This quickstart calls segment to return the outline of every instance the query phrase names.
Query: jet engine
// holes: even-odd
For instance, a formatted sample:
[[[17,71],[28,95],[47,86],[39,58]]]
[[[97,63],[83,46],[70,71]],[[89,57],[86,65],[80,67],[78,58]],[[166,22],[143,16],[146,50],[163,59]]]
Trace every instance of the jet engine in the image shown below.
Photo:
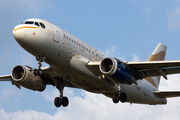
[[[101,62],[99,68],[102,73],[103,74],[108,78],[116,82],[119,82],[125,84],[131,84],[136,82],[133,76],[129,70],[122,61],[118,60],[119,59],[109,58],[104,58]]]
[[[28,66],[23,66],[19,65],[17,66],[16,66],[13,68],[11,76],[13,80],[22,86],[29,89],[38,91],[42,91],[46,88],[46,84],[45,83],[40,76],[36,76],[33,74],[33,70],[32,68]]]

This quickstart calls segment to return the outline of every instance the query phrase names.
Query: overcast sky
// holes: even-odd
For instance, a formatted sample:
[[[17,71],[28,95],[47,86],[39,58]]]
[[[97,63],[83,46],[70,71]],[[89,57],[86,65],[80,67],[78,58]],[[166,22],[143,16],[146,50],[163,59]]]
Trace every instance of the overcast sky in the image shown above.
[[[37,68],[37,63],[36,59],[20,47],[13,37],[12,31],[15,26],[30,18],[38,18],[43,19],[55,24],[90,45],[111,57],[115,57],[127,61],[146,61],[150,55],[158,44],[160,42],[168,46],[166,60],[180,60],[180,0],[127,0],[93,0],[89,1],[81,0],[45,0],[0,0],[0,75],[10,74],[13,67],[19,64],[22,65],[27,65]],[[61,119],[72,120],[78,119],[79,120],[100,120],[121,119],[130,120],[134,119],[145,120],[159,120],[180,119],[179,108],[180,110],[180,98],[174,98],[168,99],[168,104],[155,106],[124,103],[114,104],[111,99],[99,94],[95,94],[80,90],[68,88],[65,88],[64,93],[68,97],[70,102],[68,108],[56,108],[54,105],[54,98],[60,94],[54,86],[47,86],[46,90],[42,92],[36,92],[23,88],[20,90],[11,84],[11,82],[0,82],[0,120],[50,120],[48,119],[57,120]],[[180,90],[180,74],[168,76],[168,81],[161,78],[160,90]],[[43,64],[45,67],[47,64]]]

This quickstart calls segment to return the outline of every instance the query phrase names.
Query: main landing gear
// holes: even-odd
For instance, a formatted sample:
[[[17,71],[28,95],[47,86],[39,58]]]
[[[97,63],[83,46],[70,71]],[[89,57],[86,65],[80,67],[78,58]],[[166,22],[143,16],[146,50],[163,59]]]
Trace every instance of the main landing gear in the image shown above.
[[[127,97],[125,93],[117,92],[119,93],[116,93],[112,99],[114,103],[118,103],[120,100],[122,103],[126,102],[127,98]]]
[[[42,69],[41,71],[42,62],[47,58],[44,56],[37,56],[36,59],[38,62],[38,69],[34,69],[34,74],[35,76],[40,75],[42,75]]]
[[[54,103],[56,107],[60,107],[62,104],[63,107],[67,107],[69,103],[69,101],[67,97],[63,96],[63,91],[66,81],[65,79],[61,78],[60,78],[57,80],[56,87],[59,91],[60,93],[60,97],[56,97],[54,100]]]
[[[118,93],[115,94],[112,99],[114,103],[118,103],[120,101],[123,103],[127,101],[127,97],[125,93],[122,92],[121,94],[120,85],[118,85],[119,90]]]
[[[66,80],[60,77],[57,78],[59,79],[53,79],[54,83],[56,84],[56,88],[58,89],[60,93],[60,97],[56,97],[54,100],[54,103],[56,107],[60,107],[62,105],[63,107],[67,107],[69,103],[69,101],[67,97],[63,96],[63,92],[66,81]],[[36,58],[38,62],[38,69],[34,69],[33,72],[34,70],[34,75],[37,76],[37,75],[41,76],[42,74],[41,65],[42,67],[42,62],[45,61],[46,57],[44,56],[37,56]]]

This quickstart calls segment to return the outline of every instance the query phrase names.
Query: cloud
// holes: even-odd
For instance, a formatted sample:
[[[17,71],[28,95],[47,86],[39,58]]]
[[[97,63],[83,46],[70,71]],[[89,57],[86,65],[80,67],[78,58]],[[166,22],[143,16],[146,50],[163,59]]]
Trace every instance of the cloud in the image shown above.
[[[152,7],[146,7],[143,12],[146,16],[147,19],[149,19],[153,11]]]
[[[54,118],[52,116],[45,113],[35,111],[31,110],[27,110],[22,112],[22,111],[11,112],[9,113],[6,112],[2,109],[0,109],[0,119],[3,120],[25,120],[23,119],[30,120],[49,120]]]
[[[109,57],[116,57],[118,59],[125,61],[125,57],[121,57],[120,54],[121,54],[120,50],[117,49],[116,45],[115,45],[111,46],[111,47],[104,50],[100,50],[100,51]]]
[[[164,119],[162,120],[175,119],[180,119],[179,111],[180,103],[180,99],[176,98],[167,100],[169,101],[167,105],[156,105],[158,106],[144,105],[134,104],[130,105],[129,103],[122,103],[114,104],[111,99],[106,97],[106,96],[100,94],[96,94],[84,91],[81,91],[80,95],[81,94],[85,96],[83,98],[79,96],[74,96],[74,92],[70,89],[69,88],[65,90],[65,94],[69,97],[70,103],[68,107],[67,108],[63,108],[63,107],[57,109],[55,113],[51,115],[44,112],[40,112],[33,110],[18,111],[12,112],[7,112],[2,109],[0,109],[0,119],[5,120],[24,120],[25,117],[28,120],[46,120],[50,119],[57,120],[61,119],[72,120],[85,120],[83,119],[90,120],[97,120],[104,119],[102,120],[117,119],[122,119],[131,120],[135,118],[141,120],[147,119],[148,120],[154,119],[155,120],[159,120]],[[175,85],[174,88],[178,89],[179,87],[175,83],[180,79],[180,75],[174,75],[169,78],[170,79],[168,84],[171,83],[170,87],[171,86]],[[56,91],[50,90],[51,91],[47,91],[46,96],[53,97],[55,96],[51,94],[56,94]],[[168,89],[169,85],[165,86],[164,85],[164,89]],[[161,82],[167,82],[167,81],[162,80]],[[45,98],[48,100],[49,102],[49,99]],[[170,110],[171,112],[168,111]]]
[[[7,112],[2,109],[0,109],[0,119],[5,120],[22,120],[27,117],[27,120],[39,120],[44,119],[42,120],[51,119],[56,120],[60,119],[73,120],[79,119],[77,120],[85,120],[83,119],[90,120],[97,120],[104,119],[102,120],[117,119],[117,118],[122,119],[131,120],[135,118],[141,120],[147,119],[148,120],[154,119],[155,120],[159,120],[164,119],[162,120],[175,119],[180,119],[179,111],[180,103],[180,98],[178,98],[168,99],[168,104],[166,105],[156,105],[158,106],[146,105],[134,104],[130,105],[129,103],[122,103],[114,104],[111,99],[106,97],[106,96],[100,94],[96,94],[84,91],[83,92],[82,90],[80,94],[84,96],[83,97],[77,96],[75,94],[73,90],[74,89],[66,88],[64,92],[68,97],[70,101],[70,105],[66,108],[61,107],[57,109],[55,113],[51,115],[44,112],[40,112],[33,110],[18,111],[12,112]],[[162,84],[160,89],[163,90],[178,90],[180,82],[178,82],[180,78],[180,75],[172,75],[168,77],[170,79],[167,81],[162,78],[161,82]],[[53,98],[59,94],[56,89],[50,89],[50,90],[43,93],[46,100],[53,102],[54,101],[50,98]],[[171,112],[168,111],[171,110]]]
[[[106,49],[104,53],[108,56],[112,56],[112,54],[114,54],[117,50],[115,45],[111,47],[109,48],[111,49]]]
[[[15,90],[16,89],[7,88],[5,89],[2,91],[1,90],[1,94],[0,99],[5,101],[8,102],[10,102],[13,98],[14,103],[17,99],[14,98],[16,98],[20,99],[21,94],[18,94],[17,89]]]
[[[139,56],[134,53],[132,56],[133,57],[133,61],[140,61],[139,58]]]
[[[168,11],[167,10],[168,22],[168,27],[170,31],[180,31],[180,7],[179,5],[176,9],[172,9]]]

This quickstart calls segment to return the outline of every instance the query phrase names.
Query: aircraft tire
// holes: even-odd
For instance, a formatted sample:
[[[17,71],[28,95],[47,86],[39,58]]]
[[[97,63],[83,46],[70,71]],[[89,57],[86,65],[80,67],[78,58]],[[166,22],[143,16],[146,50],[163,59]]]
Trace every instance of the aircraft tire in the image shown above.
[[[40,75],[42,75],[42,70],[40,69],[34,69],[34,74],[35,76]]]
[[[127,97],[125,93],[121,93],[120,98],[119,98],[122,103],[126,102],[127,101]]]
[[[61,105],[61,101],[59,97],[57,97],[54,99],[54,103],[56,107],[60,107]]]
[[[112,99],[114,103],[118,103],[119,101],[119,97],[117,93]]]
[[[67,107],[69,103],[69,101],[67,97],[62,97],[61,102],[63,107]]]

